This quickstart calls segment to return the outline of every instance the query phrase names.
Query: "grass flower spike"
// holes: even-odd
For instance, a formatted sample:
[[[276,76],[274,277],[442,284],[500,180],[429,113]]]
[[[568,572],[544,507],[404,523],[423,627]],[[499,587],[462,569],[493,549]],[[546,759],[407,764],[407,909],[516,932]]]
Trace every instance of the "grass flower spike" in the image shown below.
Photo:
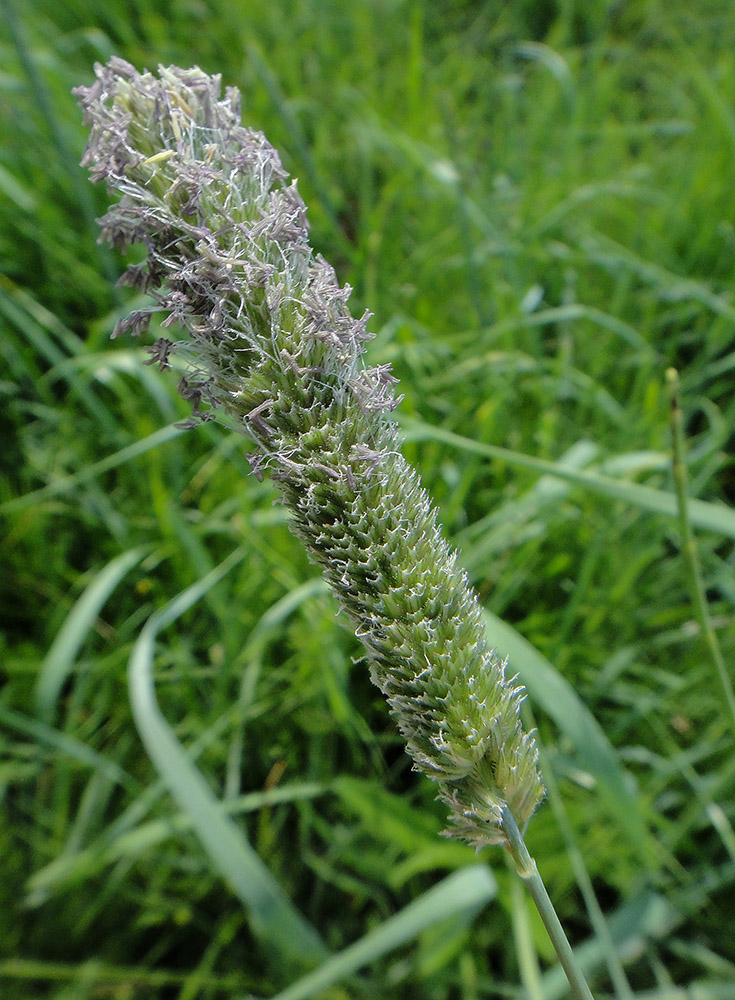
[[[451,832],[477,846],[508,842],[503,817],[507,809],[522,831],[543,794],[534,739],[521,728],[518,711],[523,690],[504,677],[505,665],[489,648],[477,601],[437,525],[437,516],[415,472],[403,458],[392,412],[398,402],[389,365],[364,366],[368,313],[356,320],[348,309],[349,288],[339,286],[332,268],[309,245],[305,206],[265,136],[240,125],[240,95],[198,69],[160,68],[157,77],[116,58],[97,68],[94,85],[76,90],[92,135],[82,162],[121,197],[102,220],[103,236],[119,249],[141,242],[148,252],[145,263],[128,268],[123,280],[151,295],[152,308],[136,311],[117,325],[115,333],[145,331],[154,311],[166,313],[161,325],[185,331],[185,341],[159,338],[151,348],[151,362],[169,368],[171,353],[182,351],[190,366],[178,389],[192,405],[192,424],[225,410],[257,445],[250,462],[257,476],[270,472],[291,515],[292,527],[319,566],[366,649],[373,681],[385,694],[416,768],[434,780],[450,812]]]

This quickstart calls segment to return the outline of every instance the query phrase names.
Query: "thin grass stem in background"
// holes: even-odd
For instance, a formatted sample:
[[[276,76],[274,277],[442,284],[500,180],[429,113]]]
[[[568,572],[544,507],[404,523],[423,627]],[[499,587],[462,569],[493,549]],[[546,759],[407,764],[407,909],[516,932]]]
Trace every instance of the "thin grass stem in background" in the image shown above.
[[[701,635],[713,665],[718,683],[722,690],[733,731],[735,737],[735,693],[708,610],[697,545],[693,534],[689,509],[691,503],[687,494],[688,474],[684,456],[683,416],[679,400],[680,388],[678,373],[673,367],[668,369],[666,374],[670,395],[670,421],[673,456],[673,471],[681,537],[681,547],[686,569],[691,598]]]

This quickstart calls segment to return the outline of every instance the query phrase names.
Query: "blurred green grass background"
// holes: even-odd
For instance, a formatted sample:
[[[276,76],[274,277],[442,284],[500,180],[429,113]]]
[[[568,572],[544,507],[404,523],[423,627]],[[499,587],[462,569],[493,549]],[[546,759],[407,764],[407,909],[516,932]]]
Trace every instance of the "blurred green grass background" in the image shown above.
[[[391,363],[400,380],[407,456],[418,466],[488,612],[491,635],[528,687],[552,795],[531,822],[527,840],[598,997],[718,1000],[735,996],[735,761],[732,729],[693,615],[673,504],[665,369],[681,370],[691,496],[706,502],[692,510],[707,599],[727,664],[734,662],[733,481],[735,204],[735,12],[730,1],[428,0],[33,1],[5,3],[0,38],[0,335],[3,684],[0,693],[0,995],[5,998],[152,1000],[273,996],[316,966],[324,978],[287,995],[329,998],[552,998],[566,995],[543,930],[499,850],[479,855],[439,837],[445,819],[429,783],[414,776],[381,697],[369,682],[359,649],[288,528],[272,487],[249,476],[244,440],[215,425],[180,434],[172,425],[187,415],[170,379],[144,366],[144,344],[107,338],[129,299],[113,287],[124,263],[95,240],[106,199],[78,166],[86,138],[70,88],[92,80],[92,64],[118,54],[140,67],[196,64],[242,90],[245,124],[263,129],[298,182],[309,209],[313,244],[353,287],[352,308],[373,310],[371,360]],[[153,702],[149,660],[138,646],[138,724],[131,713],[127,660],[151,615],[178,599],[155,648]]]

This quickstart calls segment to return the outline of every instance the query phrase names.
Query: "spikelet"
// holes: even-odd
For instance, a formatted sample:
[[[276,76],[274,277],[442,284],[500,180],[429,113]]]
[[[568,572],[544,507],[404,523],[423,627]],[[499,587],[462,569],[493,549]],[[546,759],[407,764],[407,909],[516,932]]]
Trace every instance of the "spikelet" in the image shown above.
[[[439,529],[436,514],[418,476],[402,456],[392,411],[398,403],[389,366],[365,367],[363,359],[369,313],[356,320],[348,310],[349,287],[340,287],[332,268],[309,246],[305,206],[264,135],[241,126],[239,92],[230,88],[221,97],[221,80],[198,69],[160,68],[158,78],[114,57],[107,66],[96,65],[96,83],[76,89],[91,136],[82,162],[120,198],[101,221],[103,237],[119,248],[142,242],[148,253],[144,264],[130,267],[121,280],[151,295],[151,310],[138,310],[118,324],[113,334],[144,332],[153,311],[164,311],[163,328],[175,325],[188,335],[182,343],[161,336],[150,349],[152,363],[169,368],[171,352],[185,350],[191,365],[178,390],[192,405],[192,425],[223,409],[256,442],[251,464],[259,478],[268,468],[291,515],[291,525],[326,578],[366,650],[372,679],[386,696],[416,768],[438,783],[439,796],[450,808],[451,833],[479,846],[506,842],[501,813],[507,804],[522,830],[543,795],[534,736],[523,732],[518,716],[523,690],[505,678],[505,665],[489,648],[476,598]]]

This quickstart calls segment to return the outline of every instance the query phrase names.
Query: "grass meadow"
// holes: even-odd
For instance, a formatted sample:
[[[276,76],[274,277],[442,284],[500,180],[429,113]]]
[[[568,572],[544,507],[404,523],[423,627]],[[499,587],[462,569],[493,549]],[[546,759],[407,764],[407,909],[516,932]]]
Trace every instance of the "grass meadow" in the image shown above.
[[[735,997],[735,723],[717,673],[717,648],[732,678],[735,659],[735,472],[735,13],[730,0],[466,0],[64,0],[4,0],[0,36],[0,465],[0,656],[0,995],[6,1000],[298,1000],[561,1000],[568,991],[540,921],[500,847],[479,853],[440,836],[446,818],[430,783],[412,772],[400,737],[321,578],[289,531],[272,485],[249,474],[246,439],[213,422],[185,432],[175,426],[189,414],[170,375],[145,366],[144,342],[108,336],[132,297],[114,286],[124,260],[96,241],[107,198],[78,165],[87,138],[70,88],[91,82],[93,63],[117,54],[140,67],[196,64],[242,90],[245,123],[267,133],[308,203],[312,242],[353,288],[353,311],[373,310],[370,362],[391,362],[405,398],[397,412],[406,443],[485,608],[491,638],[527,687],[526,722],[538,727],[548,797],[529,825],[527,841],[596,997],[629,1000],[728,1000]],[[688,503],[676,504],[666,370],[679,369]]]

